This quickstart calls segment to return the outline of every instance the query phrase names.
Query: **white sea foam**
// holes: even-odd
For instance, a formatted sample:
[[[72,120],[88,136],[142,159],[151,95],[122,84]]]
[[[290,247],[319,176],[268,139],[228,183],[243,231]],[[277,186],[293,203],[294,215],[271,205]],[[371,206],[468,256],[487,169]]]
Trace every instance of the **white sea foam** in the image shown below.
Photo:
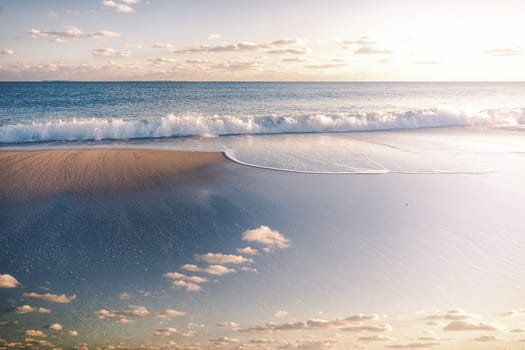
[[[161,118],[141,119],[115,119],[91,118],[36,120],[30,123],[24,122],[0,126],[0,143],[15,143],[61,141],[103,140],[197,136],[216,136],[254,134],[343,132],[427,128],[457,126],[477,126],[482,125],[512,127],[523,127],[525,123],[525,108],[513,109],[486,110],[475,113],[453,112],[436,109],[414,110],[399,112],[372,112],[357,114],[337,114],[325,115],[321,114],[307,115],[238,116],[224,115],[209,116],[191,113],[182,115],[171,114]]]
[[[314,174],[318,175],[322,174],[327,175],[376,175],[389,174],[412,175],[447,175],[470,174],[475,174],[477,175],[493,173],[497,171],[493,169],[487,170],[488,169],[467,170],[463,169],[449,170],[436,170],[432,169],[418,170],[413,170],[409,169],[405,170],[381,169],[365,168],[350,170],[342,170],[338,169],[326,170],[319,170],[315,168],[306,170],[302,169],[298,169],[282,166],[276,166],[252,163],[239,159],[233,151],[222,151],[223,155],[232,162],[245,166],[260,169],[305,174]],[[303,165],[307,168],[312,165],[311,162],[306,161]],[[373,165],[371,161],[369,165]]]

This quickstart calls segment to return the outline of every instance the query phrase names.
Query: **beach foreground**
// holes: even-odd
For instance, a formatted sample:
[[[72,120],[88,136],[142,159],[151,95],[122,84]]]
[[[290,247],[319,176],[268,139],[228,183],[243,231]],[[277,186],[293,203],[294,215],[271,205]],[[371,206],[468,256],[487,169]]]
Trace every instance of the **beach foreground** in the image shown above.
[[[3,198],[0,202],[0,307],[0,348],[125,349],[251,349],[255,350],[429,348],[491,350],[495,348],[519,349],[524,340],[525,318],[522,299],[525,290],[524,245],[525,220],[523,209],[525,167],[522,131],[441,129],[433,130],[326,135],[298,135],[164,140],[142,144],[130,143],[123,149],[101,144],[81,149],[54,149],[0,152],[0,180]],[[340,162],[354,169],[388,170],[374,175],[303,173],[295,170],[316,170]],[[209,150],[234,150],[238,158],[257,167],[228,162],[219,152],[211,153],[169,151],[165,149],[204,150],[193,145],[198,141]],[[164,147],[164,151],[143,148]]]
[[[153,186],[162,184],[192,181],[201,178],[205,174],[199,170],[208,165],[216,164],[226,161],[220,153],[208,152],[191,152],[126,149],[77,149],[73,150],[15,151],[0,151],[0,161],[2,168],[0,175],[0,200],[31,198],[67,192],[80,193],[91,193]]]

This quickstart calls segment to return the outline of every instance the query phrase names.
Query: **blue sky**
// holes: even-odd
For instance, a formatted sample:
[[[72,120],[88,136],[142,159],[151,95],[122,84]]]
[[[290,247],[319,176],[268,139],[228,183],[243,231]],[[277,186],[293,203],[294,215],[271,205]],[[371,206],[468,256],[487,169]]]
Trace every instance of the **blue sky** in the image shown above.
[[[525,29],[520,15],[525,10],[523,2],[514,0],[496,1],[423,1],[405,0],[393,2],[377,1],[259,1],[249,0],[197,1],[131,0],[51,1],[1,1],[0,17],[0,80],[70,79],[83,80],[431,80],[524,80],[523,58],[525,43],[521,34]]]

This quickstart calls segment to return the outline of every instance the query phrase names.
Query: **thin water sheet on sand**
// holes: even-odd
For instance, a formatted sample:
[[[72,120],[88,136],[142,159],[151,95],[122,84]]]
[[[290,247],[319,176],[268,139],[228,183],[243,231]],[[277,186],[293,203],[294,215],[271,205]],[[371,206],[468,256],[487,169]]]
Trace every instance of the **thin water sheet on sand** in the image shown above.
[[[215,162],[197,162],[195,173],[208,174],[199,181],[170,182],[130,188],[124,191],[102,191],[96,196],[77,196],[68,191],[24,201],[4,200],[0,214],[1,273],[15,278],[18,284],[3,275],[1,282],[14,288],[0,288],[2,307],[0,338],[21,348],[40,340],[65,348],[81,347],[170,348],[213,349],[217,348],[320,349],[344,349],[364,346],[369,349],[400,348],[492,349],[494,342],[505,347],[519,346],[523,326],[522,297],[525,291],[524,246],[525,219],[521,206],[525,193],[521,182],[525,175],[521,154],[497,154],[497,172],[487,174],[405,175],[398,174],[342,176],[291,173],[251,168],[224,161],[220,154],[210,155]]]

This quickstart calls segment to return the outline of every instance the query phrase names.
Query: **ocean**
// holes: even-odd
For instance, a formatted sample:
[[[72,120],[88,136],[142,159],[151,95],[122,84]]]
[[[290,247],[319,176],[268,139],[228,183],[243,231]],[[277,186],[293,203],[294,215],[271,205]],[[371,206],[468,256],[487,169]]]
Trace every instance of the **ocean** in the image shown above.
[[[478,125],[519,127],[525,124],[525,83],[276,83],[219,83],[135,82],[57,82],[17,83],[1,82],[0,87],[0,144],[15,143],[96,140],[111,140],[200,136],[204,137],[234,135],[344,132]]]
[[[59,347],[66,349],[348,349],[421,348],[466,349],[519,348],[525,322],[523,299],[525,292],[525,215],[522,207],[525,196],[525,83],[281,83],[61,82],[17,83],[0,82],[0,151],[37,151],[44,158],[54,150],[107,149],[173,150],[222,152],[226,159],[192,173],[182,181],[155,183],[151,186],[108,189],[94,193],[56,186],[40,197],[0,198],[0,348]],[[4,189],[7,175],[39,181],[60,164],[41,161],[19,173],[5,168],[13,157],[24,159],[32,153],[9,154],[0,165],[0,190]],[[123,175],[143,171],[139,153]],[[117,175],[85,167],[85,173],[111,179]],[[80,152],[65,155],[66,165],[83,158]],[[82,166],[74,174],[87,182]]]
[[[243,164],[303,172],[350,173],[488,171],[493,169],[466,161],[462,166],[453,165],[436,168],[431,166],[440,154],[412,159],[409,154],[380,144],[377,134],[365,132],[419,130],[424,134],[431,128],[470,127],[515,130],[523,129],[525,122],[525,83],[388,83],[365,82],[361,83],[278,83],[108,82],[50,82],[18,83],[2,82],[0,86],[0,147],[29,146],[40,148],[91,145],[119,146],[130,144],[143,147],[195,150],[225,151],[230,158]],[[399,166],[400,155],[412,163],[409,167]],[[417,151],[419,146],[412,144],[413,151]]]

